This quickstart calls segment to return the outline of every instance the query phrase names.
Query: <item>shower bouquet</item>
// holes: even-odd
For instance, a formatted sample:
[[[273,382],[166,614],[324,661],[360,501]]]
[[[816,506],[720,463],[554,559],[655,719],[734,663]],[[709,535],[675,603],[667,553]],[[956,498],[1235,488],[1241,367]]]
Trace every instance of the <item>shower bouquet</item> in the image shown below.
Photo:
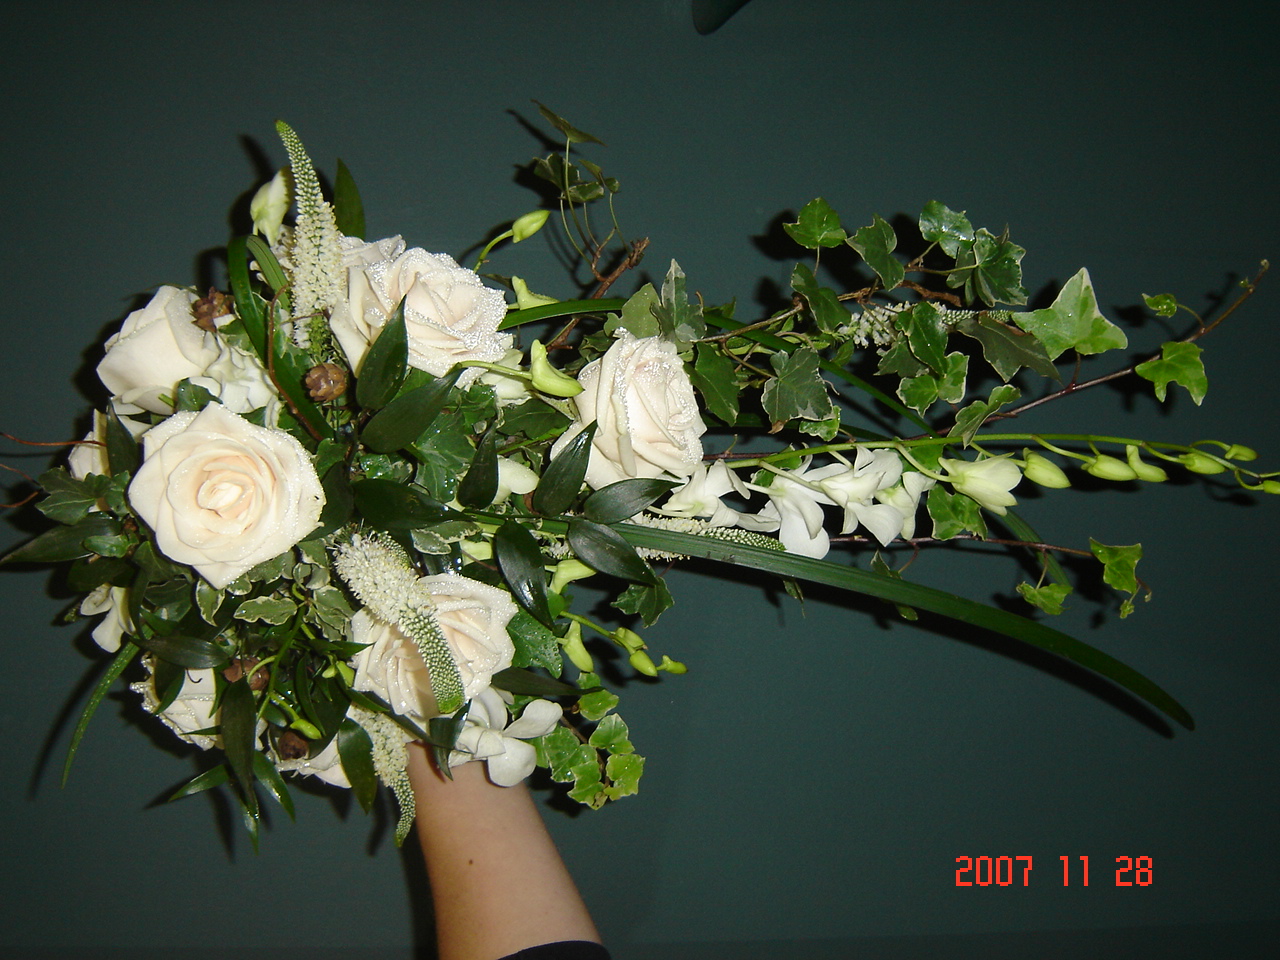
[[[1087,270],[1072,276],[1049,306],[1026,310],[1018,244],[938,202],[926,204],[904,257],[894,228],[879,216],[850,234],[824,199],[809,201],[785,227],[798,253],[787,299],[762,317],[737,318],[733,304],[706,305],[674,261],[625,297],[609,297],[641,262],[648,241],[623,239],[614,211],[618,183],[580,153],[596,140],[540,105],[565,150],[532,162],[548,200],[485,244],[472,269],[395,237],[367,239],[355,181],[340,160],[328,198],[295,131],[277,124],[290,163],[252,199],[253,233],[229,242],[224,290],[162,286],[108,341],[97,373],[110,398],[65,462],[38,478],[49,529],[5,556],[3,564],[60,563],[108,663],[73,734],[67,768],[103,695],[120,681],[183,739],[222,756],[173,796],[227,786],[255,840],[266,796],[293,812],[287,776],[311,776],[350,790],[367,810],[384,783],[400,801],[399,841],[413,822],[405,744],[425,740],[441,770],[482,761],[495,784],[514,785],[540,766],[590,808],[635,793],[644,765],[606,681],[684,673],[683,650],[651,652],[643,634],[673,603],[662,572],[689,558],[769,572],[797,598],[808,581],[878,597],[901,616],[938,613],[1041,647],[1099,673],[1189,728],[1187,711],[1148,678],[1046,624],[1073,591],[1060,554],[1094,557],[1126,616],[1141,593],[1139,545],[1048,542],[1016,512],[1019,484],[1067,488],[1074,469],[1121,485],[1163,481],[1171,469],[1227,479],[1247,489],[1280,493],[1278,475],[1254,471],[1255,451],[1227,442],[1182,443],[1100,435],[1017,432],[1023,411],[1118,376],[1145,378],[1161,401],[1173,385],[1200,403],[1208,389],[1198,342],[1250,294],[1209,322],[1165,294],[1143,298],[1157,316],[1189,315],[1189,332],[1144,361],[1081,381],[1079,360],[1127,347],[1126,334],[1100,312]],[[1019,586],[1027,617],[910,582],[895,559],[961,540],[1029,554],[1038,573]],[[521,277],[480,274],[499,245],[522,242],[546,227],[578,253],[566,300],[531,290]],[[589,579],[611,592],[614,617],[575,608],[573,584]],[[833,290],[822,267],[836,257],[852,260],[861,288]]]

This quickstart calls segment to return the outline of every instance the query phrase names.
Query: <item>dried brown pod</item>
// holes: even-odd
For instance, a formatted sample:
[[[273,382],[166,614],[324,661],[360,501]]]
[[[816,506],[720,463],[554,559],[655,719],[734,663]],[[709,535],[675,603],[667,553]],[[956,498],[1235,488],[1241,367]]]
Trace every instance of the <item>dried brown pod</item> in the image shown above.
[[[335,400],[345,393],[348,381],[346,372],[338,365],[331,363],[322,363],[311,368],[303,379],[312,399],[321,402]]]
[[[214,288],[210,288],[206,296],[195,301],[191,306],[195,324],[207,332],[216,332],[216,326],[214,322],[217,318],[231,314],[234,307],[234,300],[230,295],[224,294]]]
[[[288,761],[302,759],[308,755],[310,747],[307,740],[292,730],[285,730],[279,736],[276,743],[276,751],[280,759]]]

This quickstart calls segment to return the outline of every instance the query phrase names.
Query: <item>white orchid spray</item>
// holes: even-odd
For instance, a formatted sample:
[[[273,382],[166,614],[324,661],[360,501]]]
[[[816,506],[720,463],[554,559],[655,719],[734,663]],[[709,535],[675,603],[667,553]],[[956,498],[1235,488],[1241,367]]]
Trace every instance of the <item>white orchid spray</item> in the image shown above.
[[[935,200],[919,213],[919,257],[904,263],[894,227],[882,217],[849,234],[826,201],[812,200],[783,228],[804,252],[782,309],[746,321],[706,299],[673,260],[661,282],[615,298],[648,245],[623,239],[612,199],[618,183],[576,153],[595,139],[540,107],[567,147],[530,167],[556,193],[561,211],[524,212],[484,244],[476,268],[546,228],[582,257],[561,300],[515,275],[488,277],[397,236],[367,239],[355,180],[340,163],[330,199],[295,131],[277,125],[290,165],[253,195],[254,234],[229,241],[226,292],[164,285],[107,340],[97,373],[110,399],[65,462],[39,477],[49,527],[0,562],[62,564],[98,648],[111,659],[72,738],[72,755],[109,686],[122,680],[185,743],[220,754],[174,796],[227,786],[256,841],[263,794],[293,810],[286,776],[307,776],[352,793],[367,811],[384,785],[400,803],[397,842],[411,829],[415,804],[405,773],[408,743],[424,741],[440,770],[481,761],[494,784],[511,785],[542,771],[592,809],[636,793],[645,763],[596,664],[606,647],[624,676],[698,675],[697,642],[680,661],[661,651],[655,623],[676,603],[663,575],[670,564],[728,564],[778,577],[795,597],[809,581],[964,620],[1072,658],[1187,726],[1191,717],[1167,692],[1049,624],[905,580],[905,567],[928,554],[938,563],[953,540],[1024,554],[1040,572],[1017,589],[1038,611],[1057,613],[1072,591],[1055,553],[1095,557],[1127,616],[1145,587],[1135,572],[1142,546],[1056,543],[1035,532],[1013,493],[1024,475],[1049,492],[1071,485],[1070,466],[1112,483],[1161,482],[1178,470],[1259,493],[1280,493],[1280,473],[1255,470],[1256,450],[1214,439],[1188,444],[1095,434],[1017,433],[1019,414],[1065,395],[1055,363],[1086,364],[1129,341],[1100,311],[1086,270],[1073,275],[1050,306],[1026,311],[1018,245]],[[1200,403],[1208,390],[1198,342],[1215,327],[1198,319],[1181,339],[1160,344],[1147,360],[1069,389],[1128,375],[1150,382],[1159,401],[1174,384]],[[874,280],[855,291],[824,287],[822,269],[839,255]],[[607,610],[574,600],[576,582],[612,590]],[[1188,309],[1165,294],[1144,299],[1164,319]],[[609,230],[591,228],[591,205],[608,197]]]

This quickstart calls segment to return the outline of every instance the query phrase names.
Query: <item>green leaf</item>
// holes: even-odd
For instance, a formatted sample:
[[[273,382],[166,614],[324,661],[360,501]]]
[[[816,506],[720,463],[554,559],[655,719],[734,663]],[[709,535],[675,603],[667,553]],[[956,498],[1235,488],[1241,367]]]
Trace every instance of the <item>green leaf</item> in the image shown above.
[[[896,392],[899,398],[909,407],[922,413],[928,409],[938,399],[939,380],[929,373],[923,373],[917,376],[901,380]]]
[[[1155,296],[1143,294],[1143,299],[1147,307],[1157,315],[1163,317],[1171,317],[1177,312],[1178,303],[1173,294],[1167,294],[1153,295]]]
[[[1052,615],[1058,615],[1062,613],[1064,600],[1072,591],[1071,585],[1064,583],[1050,583],[1037,587],[1025,582],[1017,584],[1017,589],[1027,602]]]
[[[678,263],[673,259],[663,283],[660,303],[653,305],[651,309],[659,323],[663,336],[680,346],[703,336],[706,330],[700,306],[690,302],[686,294],[686,277]]]
[[[452,390],[462,371],[457,368],[448,374],[402,394],[389,402],[370,419],[361,432],[360,438],[366,447],[378,453],[390,453],[409,445],[427,431],[450,400]]]
[[[553,632],[535,619],[523,609],[519,609],[507,624],[507,632],[515,649],[512,665],[516,667],[540,666],[554,677],[559,677],[562,672],[562,664],[559,641]]]
[[[352,174],[343,160],[339,158],[336,165],[336,172],[334,184],[334,211],[337,228],[345,236],[363,238],[366,230],[365,215],[362,199]]]
[[[978,503],[966,495],[952,493],[941,486],[935,486],[929,491],[926,502],[928,511],[933,524],[933,537],[942,540],[950,539],[962,533],[972,533],[980,537],[986,537],[987,529]]]
[[[1168,383],[1178,383],[1187,389],[1196,405],[1200,405],[1207,392],[1208,384],[1203,364],[1200,358],[1203,349],[1192,343],[1172,341],[1162,344],[1162,357],[1149,360],[1136,366],[1135,370],[1140,376],[1154,383],[1154,391],[1158,400],[1165,401]]]
[[[571,125],[568,121],[554,113],[548,108],[537,100],[531,100],[536,104],[541,115],[548,123],[563,135],[571,143],[580,143],[587,142],[604,145],[598,138]]]
[[[582,518],[573,518],[569,524],[567,538],[569,546],[580,560],[597,571],[634,582],[652,584],[658,579],[651,567],[637,553],[632,545],[613,528]]]
[[[602,781],[602,773],[599,762],[593,754],[591,759],[574,766],[570,771],[574,784],[566,793],[569,798],[595,809],[599,808],[607,799]]]
[[[256,750],[253,755],[253,768],[255,776],[267,789],[274,799],[279,803],[291,820],[296,820],[295,810],[291,795],[278,769],[266,756]]]
[[[776,352],[769,358],[776,377],[765,383],[762,393],[762,404],[770,421],[775,424],[798,418],[813,420],[824,420],[830,417],[834,409],[825,380],[819,374],[819,356],[811,347],[800,347],[789,354]]]
[[[693,535],[626,524],[619,527],[627,538],[637,546],[730,563],[778,575],[821,583],[925,610],[1004,635],[1067,659],[1103,676],[1155,707],[1188,729],[1194,729],[1194,720],[1176,700],[1147,678],[1107,654],[1042,623],[928,587],[875,574],[833,562]]]
[[[402,531],[406,532],[445,521],[467,519],[464,515],[430,498],[416,487],[382,479],[362,479],[351,484],[357,510],[365,523],[375,528],[392,532]]]
[[[126,639],[122,644],[101,678],[96,683],[81,714],[71,738],[61,777],[61,785],[65,787],[74,757],[93,716],[110,687],[140,652],[140,647]]]
[[[1036,337],[1003,323],[986,313],[980,313],[976,316],[963,319],[953,329],[980,342],[985,359],[1007,383],[1021,367],[1026,366],[1048,379],[1059,380],[1060,376],[1050,360],[1043,344]]]
[[[432,746],[432,752],[437,767],[447,778],[452,779],[449,764],[449,757],[465,724],[470,705],[469,700],[451,715],[431,718],[428,724],[429,732],[429,741]]]
[[[936,374],[943,375],[946,371],[946,350],[949,331],[942,319],[944,313],[931,303],[923,301],[895,315],[894,326],[905,334],[912,354],[922,363]]]
[[[1018,399],[1022,394],[1017,388],[1009,384],[1002,384],[993,389],[987,400],[976,400],[958,412],[954,426],[948,432],[948,436],[961,436],[965,447],[969,445],[984,422],[1004,406]]]
[[[641,616],[645,625],[650,626],[658,619],[661,614],[674,605],[674,600],[664,580],[659,576],[651,583],[632,583],[613,601],[612,606],[625,613]]]
[[[207,388],[192,383],[187,378],[178,383],[173,400],[174,412],[197,412],[201,411],[216,399]]]
[[[846,234],[835,211],[823,198],[816,198],[805,205],[799,212],[797,223],[783,223],[783,228],[788,235],[800,245],[815,250],[825,247],[835,247],[846,241]]]
[[[578,676],[578,683],[584,690],[591,689],[580,697],[578,704],[581,715],[585,718],[592,721],[599,721],[617,706],[619,700],[618,696],[599,686],[599,676],[591,673],[583,673]]]
[[[893,375],[906,379],[913,378],[927,373],[927,367],[914,356],[906,340],[900,340],[880,357],[876,373],[880,375]]]
[[[230,660],[228,653],[220,646],[212,641],[195,637],[175,635],[176,636],[158,636],[147,638],[135,637],[134,642],[159,658],[187,669],[219,669],[226,666]]]
[[[559,435],[570,421],[569,418],[540,399],[532,398],[522,403],[503,408],[500,426],[501,431],[508,436],[522,434],[531,440],[536,441]]]
[[[248,237],[234,237],[229,243],[227,251],[227,263],[228,279],[235,305],[235,311],[242,323],[253,350],[265,367],[269,357],[267,346],[266,324],[263,312],[264,302],[253,291],[249,268]]]
[[[406,375],[408,355],[407,335],[404,317],[404,302],[402,298],[392,317],[388,319],[377,337],[370,346],[360,367],[356,387],[356,400],[364,410],[378,410],[387,405],[396,394]]]
[[[588,465],[592,441],[598,425],[593,421],[572,438],[546,466],[531,499],[532,508],[540,514],[552,516],[565,513],[576,500],[583,483]]]
[[[355,503],[348,465],[344,462],[339,462],[330,467],[323,475],[322,486],[325,497],[318,530],[308,535],[310,539],[326,536],[346,524],[354,513]]]
[[[547,756],[552,779],[558,782],[566,782],[573,779],[572,769],[585,763],[595,763],[595,750],[578,740],[573,731],[564,726],[560,726],[542,738],[542,744]]]
[[[613,784],[604,791],[611,800],[638,793],[638,783],[643,772],[645,758],[632,753],[611,755],[606,763],[605,773]]]
[[[288,304],[287,294],[280,293],[288,287],[288,279],[274,253],[263,237],[251,235],[245,238],[247,254],[256,262],[258,270],[263,276],[274,293],[278,295],[282,303]]]
[[[140,450],[139,443],[112,408],[106,415],[106,427],[105,438],[109,468],[113,475],[136,472],[140,462]]]
[[[227,783],[230,778],[230,772],[224,763],[203,772],[190,780],[167,798],[167,802],[171,802],[212,789]]]
[[[629,731],[625,722],[616,714],[611,714],[603,718],[592,733],[588,741],[591,746],[599,750],[605,750],[611,753],[622,755],[633,753],[634,747],[628,738]]]
[[[983,227],[976,231],[973,243],[962,244],[956,258],[957,270],[946,277],[948,287],[964,287],[966,300],[971,302],[981,300],[990,306],[999,303],[1018,305],[1026,303],[1026,291],[1021,285],[1022,274],[1020,262],[1025,253],[1024,249],[1008,240],[1007,232],[997,238]]]
[[[964,213],[950,210],[946,205],[935,200],[927,203],[923,209],[918,222],[921,234],[926,240],[938,243],[945,253],[954,258],[965,243],[972,242],[975,236],[974,229]]]
[[[1013,315],[1013,320],[1020,328],[1033,335],[1044,345],[1049,359],[1053,360],[1066,350],[1073,348],[1079,353],[1089,355],[1127,346],[1128,341],[1123,331],[1105,319],[1099,311],[1094,290],[1087,270],[1082,268],[1063,287],[1050,307]]]
[[[646,283],[622,304],[619,314],[611,315],[604,325],[603,331],[611,336],[616,336],[616,329],[625,329],[639,339],[662,335],[663,331],[656,312],[660,309],[661,297],[651,283]]]
[[[505,522],[494,534],[493,549],[498,566],[515,600],[539,622],[550,628],[553,619],[548,605],[543,555],[537,540],[522,524],[513,519]]]
[[[696,346],[696,359],[691,375],[692,382],[702,396],[710,413],[727,425],[733,425],[738,417],[741,386],[735,373],[735,363],[711,344],[701,343]]]
[[[343,770],[351,784],[354,795],[363,810],[367,813],[371,810],[376,797],[378,781],[373,759],[373,745],[368,732],[353,719],[345,717],[339,726],[337,736],[338,751]]]
[[[819,284],[810,268],[803,264],[797,264],[793,270],[791,278],[792,288],[805,299],[819,329],[826,333],[832,333],[850,321],[850,314],[840,302],[835,291]]]
[[[630,519],[680,484],[676,481],[647,478],[632,478],[615,482],[593,492],[584,502],[583,513],[588,519],[601,524],[609,524]]]
[[[0,565],[19,563],[57,563],[89,556],[93,551],[85,545],[85,541],[97,537],[111,537],[122,533],[120,521],[101,514],[91,514],[71,526],[56,527],[18,547],[0,559]]]
[[[1133,610],[1133,600],[1139,591],[1140,587],[1136,574],[1136,565],[1142,554],[1141,544],[1109,546],[1090,538],[1091,553],[1104,565],[1103,579],[1106,583],[1118,591],[1130,595],[1122,602],[1121,617],[1127,617]]]
[[[499,480],[498,463],[495,445],[495,429],[491,426],[486,432],[477,446],[475,455],[466,473],[458,486],[456,496],[459,503],[464,507],[474,509],[481,509],[492,504],[498,492]]]
[[[897,237],[891,225],[878,215],[874,215],[872,224],[861,228],[847,241],[863,258],[879,277],[885,290],[893,290],[904,280],[905,272],[903,265],[890,254],[896,248]]]
[[[493,685],[499,688],[520,696],[552,697],[563,696],[579,697],[582,691],[577,687],[559,680],[541,676],[528,670],[516,667],[510,667],[493,674]]]
[[[246,677],[225,685],[223,691],[219,720],[222,748],[227,758],[227,762],[238,785],[241,799],[247,811],[257,818],[257,796],[253,786],[253,758],[255,747],[257,719],[254,698]]]
[[[63,468],[59,467],[45,472],[36,480],[48,495],[38,503],[37,507],[40,512],[54,521],[64,524],[76,524],[97,507],[98,499],[109,480],[104,477],[97,477],[96,481],[75,479]]]
[[[247,622],[264,622],[275,625],[285,624],[296,614],[298,607],[293,600],[282,597],[263,596],[250,599],[241,603],[235,613],[235,618]]]

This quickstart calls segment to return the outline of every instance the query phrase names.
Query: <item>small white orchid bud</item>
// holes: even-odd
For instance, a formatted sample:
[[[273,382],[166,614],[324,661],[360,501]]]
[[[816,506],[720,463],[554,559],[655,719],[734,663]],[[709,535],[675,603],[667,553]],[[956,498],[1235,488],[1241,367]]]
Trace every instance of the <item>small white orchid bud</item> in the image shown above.
[[[1201,451],[1192,450],[1176,458],[1184,467],[1194,473],[1205,475],[1212,475],[1219,474],[1225,471],[1225,466]]]
[[[1141,460],[1138,449],[1136,445],[1126,445],[1127,463],[1139,479],[1150,482],[1165,482],[1168,478],[1167,472],[1160,467],[1148,464]]]
[[[642,650],[638,650],[629,656],[629,662],[634,669],[647,676],[653,677],[657,677],[657,669],[649,655]]]
[[[583,645],[581,624],[576,621],[572,621],[565,636],[559,640],[568,659],[581,671],[585,673],[595,673],[594,661]]]
[[[1102,479],[1120,482],[1137,479],[1137,472],[1122,460],[1105,454],[1101,454],[1083,463],[1083,468],[1088,474]]]
[[[266,237],[269,244],[275,245],[284,217],[292,202],[291,180],[288,168],[282,168],[270,181],[258,189],[250,203],[250,214],[253,220],[254,230]]]
[[[672,660],[670,657],[664,654],[661,661],[656,667],[656,671],[662,671],[671,673],[675,675],[682,675],[687,673],[687,666],[681,662]]]
[[[1239,444],[1231,444],[1223,454],[1224,458],[1244,462],[1256,460],[1258,455],[1255,449]]]
[[[552,304],[559,302],[555,298],[531,292],[523,279],[514,275],[511,279],[512,286],[517,298],[517,309],[525,309]]]
[[[1063,470],[1055,463],[1043,455],[1031,450],[1024,450],[1024,474],[1028,480],[1046,488],[1059,489],[1070,487],[1070,481]]]
[[[511,229],[513,243],[518,243],[533,236],[542,229],[548,219],[550,211],[545,209],[530,212],[516,219],[513,223]]]
[[[539,341],[535,340],[530,347],[530,371],[534,388],[547,395],[559,397],[572,397],[584,391],[582,385],[576,380],[555,369],[548,360],[546,349]]]
[[[548,590],[553,593],[562,593],[564,589],[569,583],[595,575],[597,571],[573,557],[558,561],[553,570],[552,580]]]
[[[645,644],[641,637],[634,631],[624,627],[616,630],[613,635],[614,639],[628,651],[633,652],[644,649]]]

